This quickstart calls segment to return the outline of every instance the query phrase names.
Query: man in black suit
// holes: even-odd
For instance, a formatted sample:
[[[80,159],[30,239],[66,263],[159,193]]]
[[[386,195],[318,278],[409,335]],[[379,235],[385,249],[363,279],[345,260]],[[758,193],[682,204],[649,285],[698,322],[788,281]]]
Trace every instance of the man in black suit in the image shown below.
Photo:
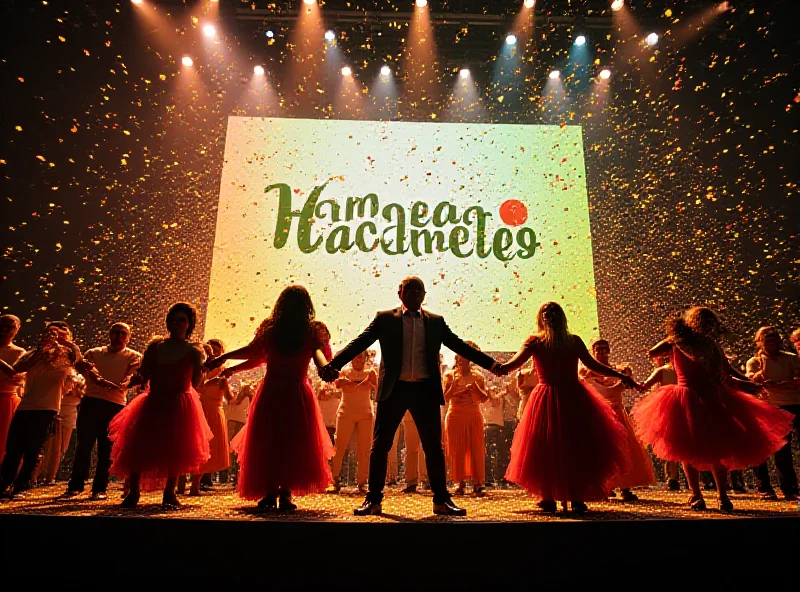
[[[374,399],[378,402],[370,460],[369,477],[369,491],[363,504],[354,511],[357,516],[380,514],[387,469],[388,454],[392,446],[395,433],[406,411],[410,411],[417,428],[425,455],[430,485],[433,492],[433,510],[435,514],[465,516],[467,511],[453,504],[447,489],[444,452],[442,446],[440,406],[445,405],[439,361],[440,348],[443,344],[459,355],[486,369],[497,372],[500,364],[490,357],[466,344],[451,331],[442,317],[421,309],[425,294],[424,284],[419,277],[406,277],[397,291],[403,306],[391,310],[379,312],[367,328],[320,370],[321,379],[328,381],[335,380],[342,367],[378,340],[380,344],[382,356]]]

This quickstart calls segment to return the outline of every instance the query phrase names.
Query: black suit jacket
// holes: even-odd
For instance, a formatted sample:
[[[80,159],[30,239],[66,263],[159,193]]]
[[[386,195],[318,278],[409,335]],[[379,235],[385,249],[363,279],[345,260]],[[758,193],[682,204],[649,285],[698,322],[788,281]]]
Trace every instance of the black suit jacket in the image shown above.
[[[402,307],[390,310],[378,312],[368,327],[330,361],[330,365],[339,370],[376,341],[379,341],[382,355],[378,377],[378,384],[373,399],[379,401],[385,400],[390,396],[399,377],[402,365],[403,339]],[[445,404],[443,393],[439,356],[441,345],[445,345],[457,354],[486,369],[490,368],[494,362],[492,358],[467,344],[454,334],[447,325],[442,316],[421,310],[425,328],[428,371],[435,383],[432,387],[438,395],[440,406]]]

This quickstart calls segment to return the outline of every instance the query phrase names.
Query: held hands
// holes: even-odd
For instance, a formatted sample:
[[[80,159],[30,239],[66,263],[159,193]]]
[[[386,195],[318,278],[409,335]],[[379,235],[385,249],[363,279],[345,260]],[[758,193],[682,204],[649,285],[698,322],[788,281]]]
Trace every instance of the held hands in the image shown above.
[[[329,383],[334,381],[338,378],[339,374],[339,370],[333,367],[329,363],[321,368],[318,369],[318,374],[321,379],[325,382]]]
[[[506,376],[509,372],[508,368],[503,364],[495,360],[489,370],[491,373],[497,376]]]
[[[212,371],[222,366],[225,362],[224,355],[212,359],[206,360],[203,366],[206,371]]]
[[[644,386],[636,382],[632,377],[627,375],[623,375],[621,382],[626,388],[640,392],[645,391]]]

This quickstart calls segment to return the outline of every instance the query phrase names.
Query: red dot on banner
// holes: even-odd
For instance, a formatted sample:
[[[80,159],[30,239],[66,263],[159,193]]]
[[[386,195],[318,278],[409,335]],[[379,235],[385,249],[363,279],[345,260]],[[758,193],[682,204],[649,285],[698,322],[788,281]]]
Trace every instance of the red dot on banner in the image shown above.
[[[500,217],[504,223],[510,226],[518,226],[524,223],[528,217],[527,207],[521,202],[517,200],[508,200],[501,204],[499,211]]]

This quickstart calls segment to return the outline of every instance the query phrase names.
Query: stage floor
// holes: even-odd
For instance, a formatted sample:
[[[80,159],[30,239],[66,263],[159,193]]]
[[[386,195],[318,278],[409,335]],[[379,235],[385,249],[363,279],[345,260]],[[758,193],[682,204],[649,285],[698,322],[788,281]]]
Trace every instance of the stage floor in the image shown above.
[[[216,486],[212,492],[204,492],[201,497],[180,496],[183,507],[177,510],[165,511],[160,507],[161,493],[144,493],[136,510],[120,509],[121,486],[112,486],[106,501],[90,501],[88,492],[76,498],[62,499],[58,497],[66,488],[66,482],[54,486],[35,488],[26,499],[0,503],[0,514],[82,517],[161,518],[199,520],[357,523],[428,522],[475,522],[518,523],[564,521],[630,521],[775,518],[800,517],[800,511],[796,502],[764,502],[757,493],[731,495],[736,510],[730,514],[717,511],[716,491],[705,492],[709,511],[697,512],[690,510],[686,503],[689,496],[687,491],[673,492],[657,489],[637,490],[640,501],[625,503],[614,499],[590,504],[590,512],[577,518],[561,512],[555,515],[544,514],[535,505],[535,500],[520,490],[506,489],[489,489],[486,497],[458,496],[453,499],[469,512],[466,518],[443,517],[431,515],[432,499],[430,493],[402,494],[401,487],[387,488],[382,517],[353,517],[353,508],[359,505],[364,497],[354,489],[345,488],[340,495],[317,494],[296,498],[298,510],[292,513],[266,513],[257,511],[255,503],[240,499],[230,486]]]

